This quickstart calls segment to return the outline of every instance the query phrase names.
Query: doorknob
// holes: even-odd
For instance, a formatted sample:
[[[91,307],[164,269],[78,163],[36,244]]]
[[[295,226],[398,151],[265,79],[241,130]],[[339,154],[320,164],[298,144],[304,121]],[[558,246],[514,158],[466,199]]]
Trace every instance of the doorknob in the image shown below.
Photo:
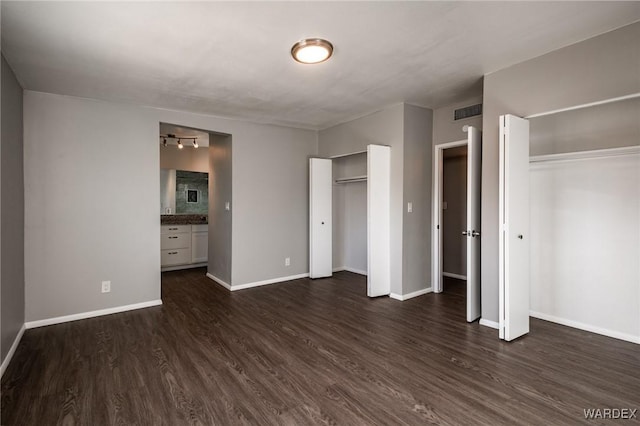
[[[517,238],[522,240],[523,239],[523,235],[521,234],[520,233],[517,237]]]
[[[477,237],[480,236],[480,233],[474,230],[471,232],[471,236],[473,237]]]
[[[462,235],[464,236],[468,236],[469,234],[469,232],[465,230],[466,231],[462,231]]]

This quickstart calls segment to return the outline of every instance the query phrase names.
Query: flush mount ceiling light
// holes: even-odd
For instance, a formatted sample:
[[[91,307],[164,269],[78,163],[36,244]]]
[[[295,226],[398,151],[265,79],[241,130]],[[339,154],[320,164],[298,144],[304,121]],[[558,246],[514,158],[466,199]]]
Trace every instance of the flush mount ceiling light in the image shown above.
[[[291,50],[292,57],[298,62],[305,64],[314,64],[323,62],[327,60],[332,56],[333,50],[333,46],[329,41],[318,38],[308,38],[300,41],[294,44]]]

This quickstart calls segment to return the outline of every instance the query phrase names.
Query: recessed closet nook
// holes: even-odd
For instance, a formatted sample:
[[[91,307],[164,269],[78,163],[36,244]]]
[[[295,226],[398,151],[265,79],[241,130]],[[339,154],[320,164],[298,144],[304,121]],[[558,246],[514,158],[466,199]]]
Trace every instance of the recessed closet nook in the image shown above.
[[[333,271],[346,270],[367,276],[367,295],[371,297],[381,296],[390,294],[390,147],[379,145],[368,145],[367,150],[328,158],[310,158],[310,278],[319,278],[331,276]]]
[[[530,218],[531,316],[632,341],[640,334],[640,189],[640,97],[636,95],[578,109],[530,117]]]

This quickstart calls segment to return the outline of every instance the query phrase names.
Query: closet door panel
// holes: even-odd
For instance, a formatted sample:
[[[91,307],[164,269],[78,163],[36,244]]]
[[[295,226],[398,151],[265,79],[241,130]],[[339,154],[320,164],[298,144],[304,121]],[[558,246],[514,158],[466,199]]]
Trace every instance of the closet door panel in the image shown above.
[[[367,293],[369,297],[388,295],[390,291],[390,147],[375,145],[368,145],[367,168],[367,226],[368,248],[368,280]]]
[[[328,277],[332,275],[332,160],[313,158],[310,161],[310,222],[309,226],[310,232],[310,278]]]
[[[501,230],[499,245],[499,288],[500,322],[499,337],[505,340],[510,341],[529,332],[530,293],[529,218],[529,121],[512,115],[500,116],[499,215]]]

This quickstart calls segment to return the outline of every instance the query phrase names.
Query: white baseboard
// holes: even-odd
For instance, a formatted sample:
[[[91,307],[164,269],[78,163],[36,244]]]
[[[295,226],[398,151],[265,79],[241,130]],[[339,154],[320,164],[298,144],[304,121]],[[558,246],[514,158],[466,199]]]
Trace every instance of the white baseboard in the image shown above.
[[[446,272],[442,272],[442,276],[452,278],[463,280],[467,281],[467,276],[458,274]]]
[[[230,291],[234,291],[267,285],[282,282],[294,280],[309,277],[309,273],[305,273],[301,274],[282,277],[266,280],[248,283],[237,285],[231,285],[223,281],[209,273],[205,274],[211,279]]]
[[[27,322],[25,323],[26,329],[30,329],[40,327],[57,324],[96,317],[145,308],[162,305],[162,300],[159,299],[150,301],[104,309],[63,316],[46,319]]]
[[[338,272],[346,270],[346,267],[344,266],[340,266],[342,267],[335,267],[331,270],[334,272]]]
[[[365,271],[353,268],[348,267],[344,267],[344,270],[350,272],[357,274],[366,276],[368,275],[367,271]]]
[[[495,329],[499,329],[499,323],[494,321],[489,320],[482,318],[481,318],[479,322],[480,326],[481,325]]]
[[[23,324],[15,338],[13,343],[6,355],[0,366],[0,378],[2,377],[12,358],[26,329],[26,325]]]
[[[405,301],[409,299],[413,298],[432,292],[432,287],[431,287],[424,289],[412,292],[412,293],[405,294],[403,295],[392,293],[389,294],[389,297],[401,301]]]
[[[626,341],[638,344],[640,344],[640,336],[633,335],[590,325],[567,319],[547,314],[534,311],[530,311],[530,316],[536,318],[544,320],[590,332]]]
[[[246,289],[260,286],[282,282],[294,280],[309,277],[309,273],[305,273],[301,274],[282,277],[260,281],[243,284],[237,285],[231,285],[231,291]]]
[[[220,279],[211,274],[212,273],[207,272],[206,275],[209,278],[218,284],[230,291],[231,291],[231,285]]]

